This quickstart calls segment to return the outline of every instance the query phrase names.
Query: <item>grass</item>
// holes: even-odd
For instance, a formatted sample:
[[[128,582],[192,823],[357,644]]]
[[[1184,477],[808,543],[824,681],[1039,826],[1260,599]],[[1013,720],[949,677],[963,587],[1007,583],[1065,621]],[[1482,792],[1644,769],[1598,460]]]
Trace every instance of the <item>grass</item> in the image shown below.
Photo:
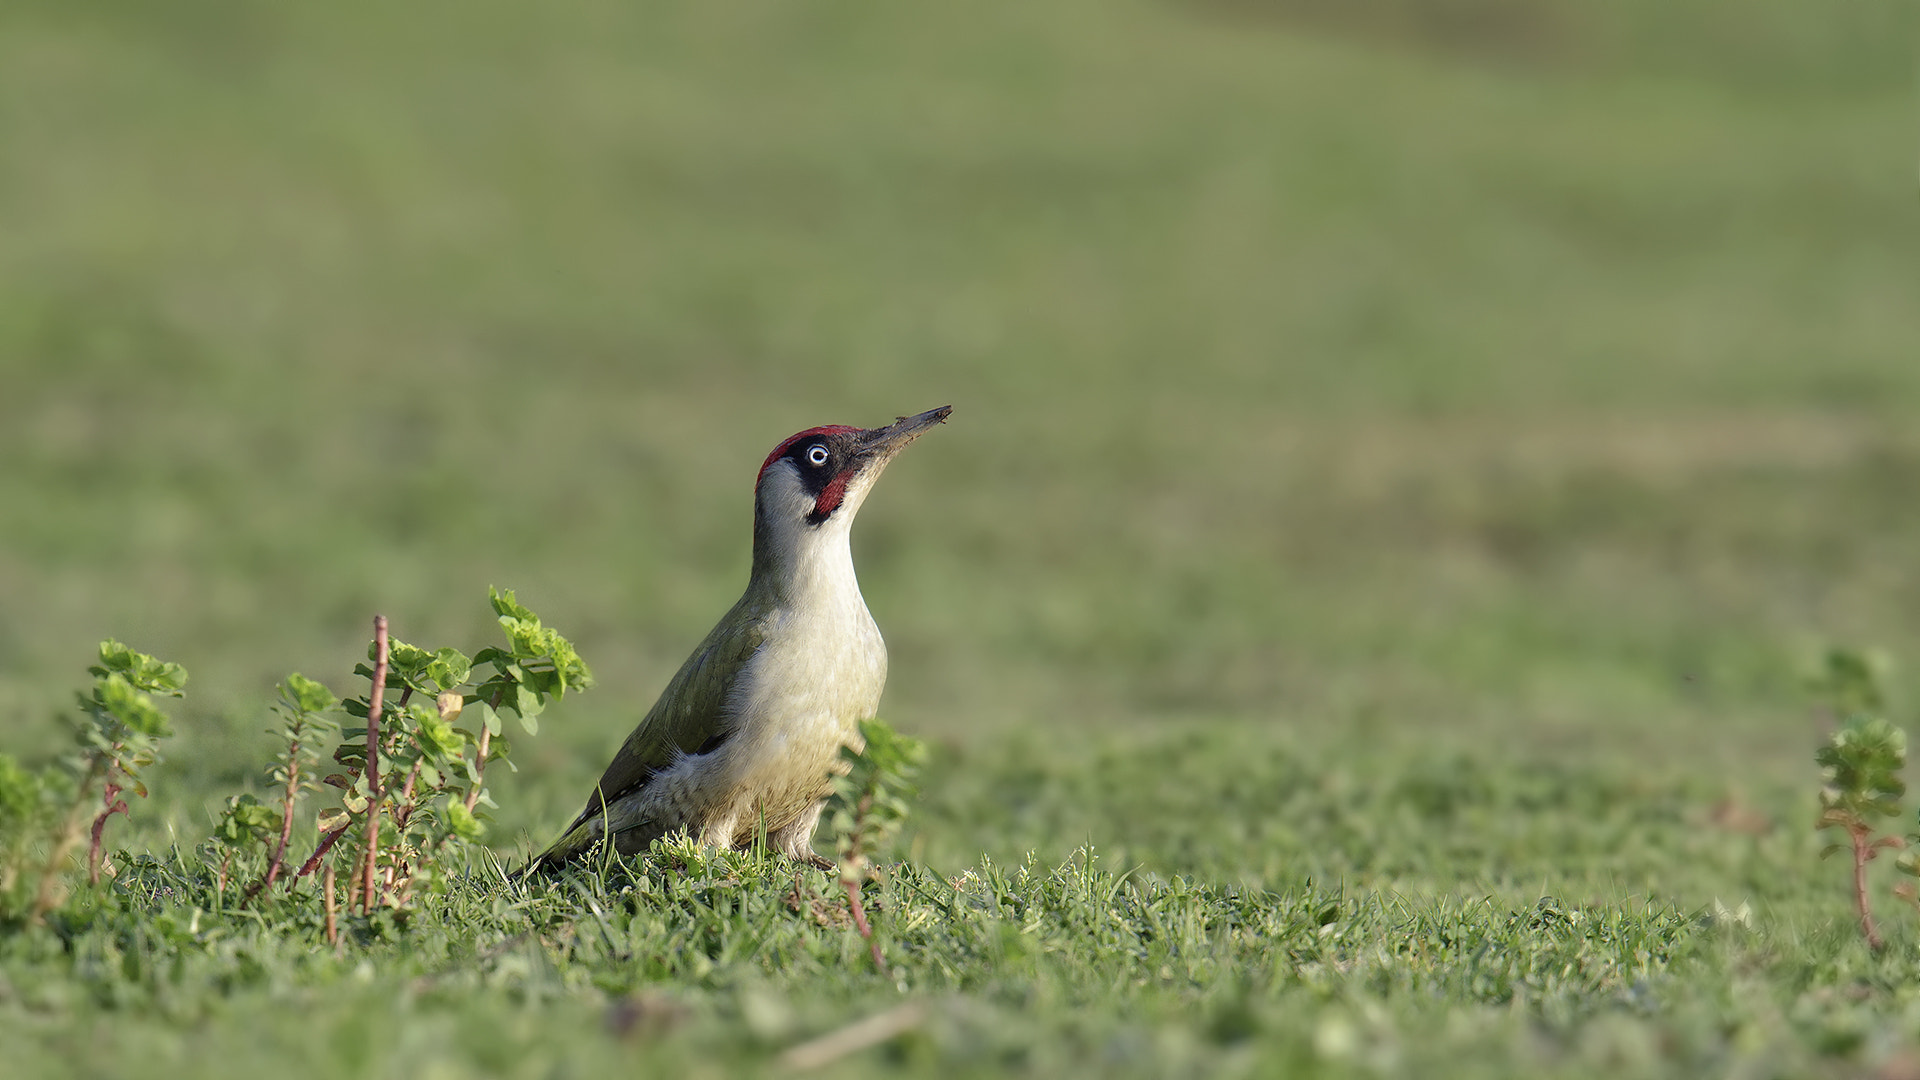
[[[1894,947],[1871,956],[1847,920],[1842,873],[1818,874],[1810,830],[1763,820],[1757,807],[1714,807],[1687,790],[1579,769],[1530,773],[1466,761],[1413,763],[1357,777],[1342,765],[1216,733],[1200,739],[1164,736],[1082,761],[959,762],[987,785],[949,778],[934,784],[911,859],[873,888],[891,970],[874,972],[828,877],[773,858],[678,849],[511,889],[486,864],[405,926],[349,919],[349,946],[326,949],[312,903],[238,912],[214,897],[206,867],[188,852],[129,860],[108,894],[48,932],[14,935],[4,946],[9,1031],[47,1073],[85,1073],[134,1056],[234,1076],[293,1059],[321,1072],[552,1075],[632,1062],[716,1073],[763,1070],[812,1038],[912,1002],[923,1011],[887,1049],[837,1061],[836,1071],[1120,1075],[1292,1070],[1420,1075],[1801,1074],[1896,1061],[1916,960],[1914,919],[1893,920]],[[939,838],[970,830],[1045,853],[1095,823],[1130,839],[1128,850],[983,858]],[[1146,776],[1169,797],[1146,811],[1125,794]],[[202,1056],[206,1032],[229,1032],[218,1060]]]
[[[1816,861],[1812,717],[1797,686],[1801,661],[1830,639],[1914,651],[1920,367],[1914,365],[1911,23],[1899,12],[1724,0],[1559,11],[1509,0],[972,5],[965,12],[597,3],[288,9],[198,0],[167,5],[14,3],[0,25],[0,737],[9,753],[44,753],[94,642],[111,634],[195,672],[170,757],[120,838],[137,859],[69,925],[0,942],[0,1037],[30,1075],[80,1074],[143,1058],[217,1074],[302,1062],[316,1074],[574,1073],[632,1061],[716,1072],[770,1070],[792,1044],[906,1003],[925,1010],[910,1034],[837,1062],[839,1071],[1498,1075],[1901,1074],[1915,1062],[1914,921],[1887,910],[1890,950],[1869,956],[1849,922],[1844,868]],[[745,579],[750,472],[779,437],[819,422],[870,423],[951,401],[955,420],[896,464],[855,530],[863,587],[893,651],[886,717],[937,744],[933,771],[881,921],[902,987],[867,970],[852,932],[786,908],[784,867],[616,868],[524,896],[477,880],[401,933],[363,927],[337,958],[294,913],[237,914],[213,902],[191,856],[226,793],[265,789],[264,704],[289,669],[345,682],[376,610],[407,640],[469,642],[489,634],[480,590],[510,585],[582,646],[601,688],[553,712],[495,788],[501,849],[549,840],[636,716]]]

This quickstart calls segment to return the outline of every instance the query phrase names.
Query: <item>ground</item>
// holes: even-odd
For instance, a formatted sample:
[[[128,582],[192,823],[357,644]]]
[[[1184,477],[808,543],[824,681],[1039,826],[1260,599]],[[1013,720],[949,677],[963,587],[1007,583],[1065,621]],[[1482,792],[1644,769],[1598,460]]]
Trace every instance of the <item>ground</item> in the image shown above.
[[[1828,724],[1800,686],[1807,664],[1834,641],[1915,656],[1920,395],[1912,191],[1911,18],[1866,4],[1839,14],[1778,0],[1634,1],[1579,11],[1512,0],[989,4],[942,10],[603,3],[268,6],[201,0],[163,5],[15,3],[0,25],[0,748],[29,759],[51,752],[95,642],[111,634],[194,672],[155,790],[111,836],[128,851],[119,885],[59,928],[10,933],[0,950],[0,1036],[30,1075],[84,1075],[139,1059],[238,1075],[295,1062],[317,1075],[578,1075],[621,1062],[717,1073],[773,1070],[793,1045],[880,1014],[907,1033],[834,1061],[838,1073],[1910,1076],[1920,1071],[1920,922],[1877,883],[1891,947],[1869,955],[1851,922],[1845,867],[1819,859],[1812,753]],[[508,861],[551,837],[668,675],[745,582],[753,469],[782,436],[822,422],[868,425],[951,402],[954,418],[893,465],[854,530],[862,585],[893,652],[884,716],[935,745],[921,803],[880,894],[887,977],[834,915],[826,881],[761,861],[668,856],[516,892],[478,877],[405,927],[371,927],[336,957],[310,921],[195,908],[191,855],[226,793],[266,789],[265,702],[292,669],[347,692],[376,610],[409,640],[477,647],[491,634],[485,587],[507,585],[580,644],[601,685],[553,709],[501,779],[490,837]]]

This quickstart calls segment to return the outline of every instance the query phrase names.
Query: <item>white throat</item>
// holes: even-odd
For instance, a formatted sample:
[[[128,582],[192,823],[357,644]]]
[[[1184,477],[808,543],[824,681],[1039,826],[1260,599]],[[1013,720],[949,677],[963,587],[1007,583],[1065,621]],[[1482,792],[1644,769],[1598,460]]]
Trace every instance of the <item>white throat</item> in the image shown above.
[[[840,504],[821,524],[811,524],[806,517],[814,510],[815,498],[805,489],[796,468],[784,459],[769,467],[758,484],[753,575],[755,586],[773,591],[775,603],[820,614],[866,612],[851,557],[850,532],[853,521],[879,470],[870,470],[848,483]]]

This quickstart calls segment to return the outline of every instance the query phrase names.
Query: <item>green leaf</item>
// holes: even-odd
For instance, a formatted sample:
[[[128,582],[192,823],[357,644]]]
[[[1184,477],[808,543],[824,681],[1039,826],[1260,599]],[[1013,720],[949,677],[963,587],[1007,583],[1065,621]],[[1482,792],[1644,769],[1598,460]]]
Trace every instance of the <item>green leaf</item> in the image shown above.
[[[551,667],[555,680],[552,689],[553,696],[562,696],[567,689],[582,690],[591,687],[593,680],[590,672],[571,643],[556,630],[543,626],[538,616],[517,601],[511,591],[499,592],[490,589],[490,599],[511,647],[510,659],[532,662],[544,662]],[[483,650],[476,660],[480,662],[491,662],[504,673],[509,673],[509,654],[497,654],[498,650]],[[525,673],[514,671],[515,679],[525,682]]]
[[[417,672],[433,659],[432,653],[390,636],[388,640],[388,665],[390,671]],[[369,644],[368,659],[377,662],[378,652],[378,644],[377,640]]]
[[[289,706],[301,712],[314,713],[330,711],[338,706],[339,700],[323,685],[296,672],[289,675],[281,691]]]
[[[453,835],[467,841],[477,841],[485,835],[485,824],[478,820],[459,798],[449,794],[444,804],[444,819]]]
[[[132,732],[156,738],[171,735],[166,718],[147,693],[139,689],[125,676],[117,672],[111,672],[96,679],[94,701],[117,721]]]
[[[450,757],[463,753],[467,736],[452,723],[442,719],[436,710],[417,703],[409,708],[409,714],[416,722],[416,736],[423,750],[434,757]]]
[[[490,602],[497,615],[501,617],[538,622],[537,616],[518,602],[512,589],[498,590],[489,585],[489,596]]]
[[[279,833],[281,826],[281,816],[279,812],[263,804],[249,793],[227,798],[225,809],[215,829],[215,838],[224,844],[235,845],[251,841],[263,842]]]
[[[441,691],[447,691],[464,684],[469,680],[473,664],[471,660],[458,650],[449,647],[437,650],[431,663],[427,665],[427,676],[433,680]]]
[[[497,712],[491,705],[484,701],[477,701],[473,707],[477,708],[484,728],[491,736],[498,737],[502,731],[502,722]]]
[[[515,690],[515,699],[511,705],[530,735],[537,733],[537,724],[527,726],[529,721],[535,717],[544,709],[544,701],[536,691],[524,685],[516,685]]]
[[[115,640],[109,639],[99,643],[99,665],[89,668],[89,672],[97,677],[118,674],[140,690],[179,697],[187,680],[187,672],[178,664],[163,662],[151,656],[137,652]]]

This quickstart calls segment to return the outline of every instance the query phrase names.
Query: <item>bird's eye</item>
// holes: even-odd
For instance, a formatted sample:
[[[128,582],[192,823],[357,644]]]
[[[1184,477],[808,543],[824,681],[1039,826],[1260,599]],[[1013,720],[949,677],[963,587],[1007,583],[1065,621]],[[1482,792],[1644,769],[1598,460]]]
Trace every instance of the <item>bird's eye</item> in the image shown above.
[[[815,444],[806,451],[806,460],[812,465],[816,467],[824,466],[829,461],[829,451],[824,445]]]

